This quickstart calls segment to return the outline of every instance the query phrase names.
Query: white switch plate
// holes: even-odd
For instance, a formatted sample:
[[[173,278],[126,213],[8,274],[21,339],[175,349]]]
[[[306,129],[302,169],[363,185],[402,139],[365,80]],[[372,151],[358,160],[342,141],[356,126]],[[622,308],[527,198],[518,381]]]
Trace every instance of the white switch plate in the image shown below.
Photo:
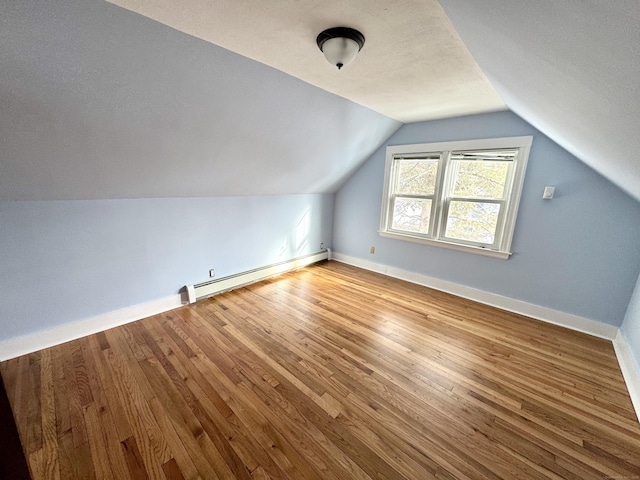
[[[546,186],[543,193],[543,199],[552,199],[554,195],[555,189],[555,187],[551,186]]]

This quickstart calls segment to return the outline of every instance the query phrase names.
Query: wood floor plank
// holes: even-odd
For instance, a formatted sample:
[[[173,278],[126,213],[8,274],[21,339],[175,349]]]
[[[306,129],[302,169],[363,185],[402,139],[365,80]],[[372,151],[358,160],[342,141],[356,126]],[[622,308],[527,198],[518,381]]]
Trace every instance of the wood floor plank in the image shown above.
[[[125,407],[123,402],[117,394],[116,388],[114,384],[116,378],[108,366],[104,356],[106,352],[100,348],[100,343],[96,337],[87,337],[88,346],[87,353],[91,355],[93,360],[96,372],[96,382],[99,382],[106,395],[109,399],[109,407],[114,422],[114,426],[117,433],[117,440],[121,442],[133,435],[131,426],[125,414]]]
[[[54,382],[54,376],[52,362],[52,349],[42,350],[41,359],[41,401],[42,423],[42,453],[41,460],[43,463],[41,470],[46,478],[54,480],[60,479],[60,473],[58,453],[58,439],[56,427],[56,412]]]
[[[167,410],[167,414],[174,415],[174,425],[184,425],[190,434],[182,436],[187,445],[195,450],[191,458],[195,461],[196,454],[202,455],[206,460],[206,465],[202,464],[198,465],[200,469],[208,471],[209,478],[231,479],[233,475],[221,454],[216,448],[208,434],[186,399],[182,395],[182,391],[174,384],[172,379],[168,376],[160,362],[149,359],[139,362],[145,374],[156,386],[159,391],[158,396],[163,399],[163,404],[172,411]]]
[[[134,480],[144,480],[150,478],[144,466],[144,462],[137,445],[136,439],[132,436],[121,442],[121,443],[129,469],[131,476]],[[154,478],[159,478],[157,474]],[[163,473],[164,475],[164,468]]]
[[[187,478],[198,478],[205,474],[200,474],[196,465],[198,462],[194,462],[186,448],[185,443],[181,438],[173,423],[164,410],[163,406],[156,397],[150,401],[150,406],[159,425],[162,430],[169,445],[175,457],[170,460],[170,462],[175,462],[179,470],[181,475]],[[165,468],[166,462],[162,467],[166,477],[167,473]],[[198,460],[200,456],[197,452],[193,452]]]
[[[70,402],[66,385],[62,353],[60,348],[53,348],[51,351],[52,359],[51,364],[53,371],[53,387],[55,391],[52,394],[52,399],[55,403],[55,410],[56,424],[55,428],[58,439],[71,431]]]
[[[167,462],[162,465],[162,468],[167,480],[184,480],[184,477],[175,459],[172,458]]]
[[[131,478],[125,456],[120,444],[121,440],[116,429],[113,410],[118,405],[115,401],[111,401],[109,397],[110,392],[106,391],[100,381],[93,354],[100,355],[100,350],[94,351],[89,347],[93,338],[86,337],[79,339],[78,348],[75,353],[77,361],[78,355],[82,355],[83,373],[86,384],[81,387],[89,390],[92,400],[89,404],[84,407],[84,414],[88,439],[99,438],[99,448],[91,448],[91,454],[95,463],[97,458],[102,466],[101,475],[106,479],[110,473],[114,477],[126,479]],[[94,447],[89,440],[90,447]]]
[[[237,372],[241,379],[239,383],[224,376],[222,371],[212,377],[219,380],[226,400],[234,411],[239,421],[250,429],[251,435],[257,442],[272,458],[273,464],[260,458],[260,464],[267,473],[274,478],[309,478],[308,474],[304,476],[301,472],[308,468],[306,464],[296,453],[293,457],[288,453],[293,451],[290,441],[281,433],[280,429],[274,428],[270,411],[264,409],[255,396],[253,391],[247,388],[243,381],[244,377],[240,368]],[[198,357],[198,361],[205,368],[217,371],[217,366],[210,364],[206,356],[202,358]]]
[[[243,434],[235,431],[233,427],[233,412],[228,406],[221,411],[218,407],[220,401],[224,402],[210,386],[209,382],[196,369],[186,366],[191,364],[178,344],[174,343],[173,338],[165,336],[163,352],[166,358],[182,379],[184,391],[183,395],[188,401],[193,411],[229,467],[237,478],[249,478],[250,472],[258,466],[251,452],[251,442],[246,438],[242,438]],[[212,400],[218,400],[216,405]]]
[[[256,412],[249,411],[240,403],[236,401],[234,397],[238,384],[228,379],[212,360],[204,354],[190,338],[191,346],[198,355],[191,360],[193,364],[201,374],[208,374],[208,380],[227,404],[233,410],[233,415],[226,419],[231,424],[249,440],[245,448],[250,448],[263,471],[272,478],[296,478],[294,473],[292,477],[286,473],[291,466],[289,461],[273,447],[273,442],[263,434],[260,424],[266,421]],[[185,326],[186,331],[189,328]]]
[[[148,322],[149,324],[145,330],[141,332],[141,336],[146,339],[147,344],[152,351],[185,400],[221,456],[227,468],[234,478],[250,480],[250,473],[231,446],[222,431],[220,426],[215,423],[211,415],[203,407],[201,402],[191,391],[182,376],[162,349],[159,343],[154,340],[151,333],[154,326],[153,322]]]
[[[78,342],[77,340],[65,344],[65,348],[59,347],[62,360],[65,384],[65,388],[67,393],[67,402],[69,411],[71,430],[74,445],[78,447],[87,443],[88,440],[85,421],[83,413],[83,406],[81,405],[80,390],[77,386],[73,364],[72,354],[73,350],[72,345]]]
[[[344,479],[369,477],[347,456],[331,442],[290,403],[278,392],[277,387],[281,385],[280,380],[275,384],[262,378],[263,369],[254,370],[254,364],[248,362],[242,365],[241,374],[245,380],[239,386],[243,388],[249,388],[270,410],[265,416],[275,415],[282,426],[281,430],[294,444],[301,453],[310,462],[323,478],[329,479],[336,478],[334,471],[342,470]],[[340,469],[331,469],[335,465],[340,465]]]
[[[92,465],[91,465],[97,479],[122,478],[130,479],[128,468],[124,462],[124,457],[121,457],[120,452],[108,447],[110,439],[106,424],[100,417],[105,417],[104,412],[99,412],[95,404],[93,402],[85,408],[85,420],[87,429],[87,433],[92,440],[88,443],[91,449]]]
[[[2,363],[0,368],[33,479],[284,479],[291,480],[452,479],[567,479],[640,478],[640,427],[610,342],[337,262],[323,262],[204,300],[191,305]]]
[[[85,479],[90,480],[96,479],[95,468],[88,443],[78,445],[74,445],[72,432],[68,431],[59,438],[58,447],[59,445],[58,455],[61,479],[81,480]]]
[[[41,353],[36,351],[36,354],[30,355],[28,365],[27,376],[30,393],[27,396],[27,401],[26,442],[22,441],[25,447],[25,452],[28,456],[38,452],[34,457],[40,461],[42,445],[43,445],[42,430],[42,420],[41,401],[42,397],[41,386]]]
[[[170,450],[150,408],[148,401],[144,396],[134,377],[120,357],[113,350],[103,352],[109,365],[115,391],[115,396],[119,398],[123,413],[132,434],[123,441],[124,445],[134,447],[129,452],[139,452],[147,472],[155,478],[161,477],[161,466],[171,458]]]

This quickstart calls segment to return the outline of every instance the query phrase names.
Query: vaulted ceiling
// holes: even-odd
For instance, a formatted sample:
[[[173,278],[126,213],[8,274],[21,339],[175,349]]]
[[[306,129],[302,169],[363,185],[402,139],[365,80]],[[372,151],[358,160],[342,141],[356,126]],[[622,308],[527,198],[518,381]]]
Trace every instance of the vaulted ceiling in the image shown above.
[[[332,192],[399,127],[402,123],[265,65],[103,1],[58,0],[54,2],[0,2],[0,200],[40,200],[228,196]]]
[[[80,2],[61,0],[54,2],[0,2],[0,200],[38,200],[276,194],[333,191],[403,123],[509,108],[640,200],[640,23],[640,3],[634,0],[610,2],[588,1],[465,0],[337,1],[284,0],[275,2],[204,0],[168,1],[112,0],[122,7],[100,0]],[[359,28],[368,40],[355,62],[338,72],[325,61],[314,42],[319,31],[339,24]]]
[[[640,201],[640,2],[633,0],[602,1],[598,0],[516,0],[486,0],[481,2],[470,0],[441,0],[442,5],[463,40],[480,66],[509,108]]]

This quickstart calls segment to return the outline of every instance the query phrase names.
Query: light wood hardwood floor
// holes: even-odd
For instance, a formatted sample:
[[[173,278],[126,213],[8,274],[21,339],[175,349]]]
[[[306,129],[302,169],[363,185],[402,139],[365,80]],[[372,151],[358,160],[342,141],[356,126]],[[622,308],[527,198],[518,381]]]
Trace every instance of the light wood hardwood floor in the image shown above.
[[[640,429],[610,342],[484,306],[446,294],[334,262],[326,262],[159,315],[2,363],[1,368],[33,479],[183,479],[402,479],[571,479],[640,478]]]

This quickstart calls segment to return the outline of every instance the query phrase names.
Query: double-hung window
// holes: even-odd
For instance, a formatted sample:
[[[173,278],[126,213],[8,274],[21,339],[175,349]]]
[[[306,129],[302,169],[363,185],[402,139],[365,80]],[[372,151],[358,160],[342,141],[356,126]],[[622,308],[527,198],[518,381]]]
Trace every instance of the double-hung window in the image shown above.
[[[532,137],[514,137],[507,138],[396,146],[388,146],[380,231],[383,236],[438,245],[503,258],[509,257],[519,200]]]

